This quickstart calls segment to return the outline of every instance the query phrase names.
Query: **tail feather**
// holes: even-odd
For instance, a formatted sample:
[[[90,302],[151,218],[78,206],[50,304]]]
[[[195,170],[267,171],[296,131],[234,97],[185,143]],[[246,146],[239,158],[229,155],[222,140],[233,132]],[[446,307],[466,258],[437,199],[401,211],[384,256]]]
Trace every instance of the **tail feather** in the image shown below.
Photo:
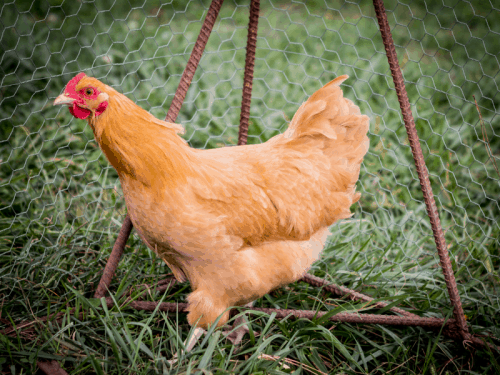
[[[281,184],[267,185],[266,192],[271,199],[279,216],[279,227],[284,229],[287,234],[297,239],[303,239],[311,235],[321,228],[332,224],[336,221],[351,216],[350,206],[360,199],[360,194],[355,191],[356,183],[359,177],[361,163],[369,145],[367,134],[369,126],[369,118],[361,113],[359,109],[352,101],[345,99],[339,85],[349,77],[341,76],[327,84],[317,91],[299,108],[285,133],[277,136],[267,143],[270,148],[277,148],[276,157],[271,159],[266,167],[269,171],[269,179],[277,180],[287,184],[288,194],[284,196]]]
[[[346,74],[333,80],[314,93],[298,110],[284,135],[285,138],[292,139],[307,136],[322,135],[332,140],[351,143],[354,147],[353,151],[360,153],[355,144],[358,143],[364,143],[369,126],[369,119],[366,115],[361,115],[360,109],[351,100],[343,98],[343,93],[339,85],[349,77]]]
[[[330,165],[336,165],[336,172],[347,185],[345,191],[351,200],[351,204],[359,200],[360,194],[355,192],[355,185],[359,176],[361,162],[369,147],[369,141],[367,134],[369,127],[369,119],[367,115],[362,115],[359,107],[350,100],[343,97],[343,93],[339,85],[348,78],[346,74],[333,80],[314,93],[298,110],[284,135],[285,139],[291,144],[297,145],[307,140],[318,139],[318,145],[328,157]]]

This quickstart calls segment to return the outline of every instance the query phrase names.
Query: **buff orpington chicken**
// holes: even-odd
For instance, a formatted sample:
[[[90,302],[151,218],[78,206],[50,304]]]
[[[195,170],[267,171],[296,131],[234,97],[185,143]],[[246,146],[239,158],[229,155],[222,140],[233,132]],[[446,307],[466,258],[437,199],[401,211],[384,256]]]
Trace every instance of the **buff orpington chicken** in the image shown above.
[[[178,134],[183,132],[183,126],[157,119],[125,96],[96,79],[80,73],[69,82],[54,104],[66,104],[76,118],[87,120],[102,151],[118,173],[131,220],[140,237],[148,247],[164,260],[179,281],[189,280],[193,291],[188,297],[188,322],[207,329],[223,313],[217,325],[225,325],[229,316],[228,307],[244,305],[279,287],[300,279],[320,254],[329,233],[328,227],[337,221],[351,216],[350,206],[361,197],[354,189],[360,173],[360,165],[369,147],[368,132],[370,118],[361,114],[359,108],[343,96],[340,84],[348,78],[344,75],[333,80],[314,93],[298,110],[286,131],[261,144],[202,150],[192,148]]]

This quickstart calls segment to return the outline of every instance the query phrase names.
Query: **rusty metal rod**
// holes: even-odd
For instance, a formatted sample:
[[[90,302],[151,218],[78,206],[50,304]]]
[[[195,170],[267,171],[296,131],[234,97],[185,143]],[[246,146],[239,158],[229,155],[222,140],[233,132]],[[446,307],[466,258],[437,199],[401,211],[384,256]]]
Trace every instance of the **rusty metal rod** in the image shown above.
[[[201,58],[223,2],[223,0],[213,0],[210,6],[203,24],[190,56],[171,104],[167,113],[165,121],[175,122],[180,110]]]
[[[452,319],[432,318],[416,316],[416,315],[402,317],[382,315],[344,312],[335,315],[329,318],[330,321],[337,322],[364,324],[376,324],[400,326],[411,326],[424,327],[435,330],[439,330],[444,326],[442,334],[454,339],[457,339],[457,324],[456,320]],[[296,318],[303,318],[311,320],[315,318],[320,318],[328,313],[322,311],[318,312],[314,311],[285,309],[246,307],[239,307],[251,314],[254,311],[262,312],[268,314],[276,313],[277,319],[283,319],[287,317]],[[187,303],[171,303],[165,302],[160,304],[159,310],[166,312],[187,312]],[[150,311],[154,311],[158,305],[158,302],[134,301],[127,306],[137,310]],[[487,346],[491,349],[500,353],[500,347],[494,345],[486,342],[477,337],[470,335],[466,342],[469,342],[477,346]],[[113,302],[109,297],[105,300],[110,308],[113,304]],[[231,316],[235,316],[238,313],[238,309],[231,309]]]
[[[251,104],[251,99],[256,50],[258,24],[260,4],[260,0],[251,0],[246,51],[246,56],[242,100],[240,118],[240,122],[238,140],[238,145],[243,145],[247,143],[249,120]]]
[[[317,287],[322,287],[326,290],[332,293],[343,296],[347,296],[353,300],[360,300],[366,302],[370,302],[374,300],[374,299],[368,296],[345,287],[336,285],[318,277],[314,276],[310,274],[305,274],[301,280],[310,284]],[[396,307],[392,307],[389,311],[408,317],[417,318],[421,317],[410,312]],[[384,302],[377,302],[373,304],[374,307],[383,308],[387,306],[388,304]]]
[[[129,237],[132,230],[132,223],[128,214],[125,218],[106,265],[102,276],[99,282],[98,286],[94,295],[94,298],[100,298],[104,296],[110,284],[124,250],[127,241]]]
[[[441,328],[445,323],[445,319],[422,317],[405,317],[370,314],[342,312],[329,318],[330,321],[339,322],[370,324],[382,324],[404,326],[416,326],[434,328]],[[248,308],[242,307],[240,308],[251,313],[256,311],[270,314],[275,313],[278,319],[282,319],[288,317],[309,319],[320,318],[329,312],[322,311],[300,310],[287,309],[261,308],[252,307]],[[188,307],[187,303],[170,303],[166,302],[158,304],[157,302],[141,301],[132,301],[128,306],[136,310],[153,311],[158,307],[159,311],[170,312],[186,312]],[[448,320],[445,325],[453,325],[455,320]],[[232,309],[232,315],[234,315],[239,311]]]
[[[403,78],[399,65],[397,56],[384,5],[383,0],[373,0],[375,10],[394,83],[405,125],[409,141],[424,198],[426,207],[439,256],[441,267],[443,272],[451,302],[454,308],[454,315],[464,340],[470,340],[471,336],[468,331],[464,313],[459,295],[446,244],[431,186],[422,150],[420,145]]]

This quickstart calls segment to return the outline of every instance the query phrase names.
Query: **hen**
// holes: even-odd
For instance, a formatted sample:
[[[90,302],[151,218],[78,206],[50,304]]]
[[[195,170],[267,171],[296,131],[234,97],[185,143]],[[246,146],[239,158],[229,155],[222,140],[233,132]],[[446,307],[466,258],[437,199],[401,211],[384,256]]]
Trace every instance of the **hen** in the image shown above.
[[[355,190],[362,160],[369,147],[368,137],[369,119],[349,100],[344,98],[340,85],[348,76],[338,77],[317,91],[299,108],[285,133],[275,136],[263,144],[229,147],[207,150],[192,149],[177,133],[183,133],[182,126],[157,119],[125,96],[97,80],[80,73],[69,82],[54,104],[67,104],[74,117],[87,120],[101,149],[118,173],[131,220],[142,240],[166,262],[179,281],[189,280],[193,291],[188,297],[189,307],[188,322],[206,328],[223,314],[217,325],[225,324],[229,315],[228,307],[246,304],[281,286],[298,280],[318,258],[328,235],[328,227],[338,220],[352,216],[349,207],[361,197]]]

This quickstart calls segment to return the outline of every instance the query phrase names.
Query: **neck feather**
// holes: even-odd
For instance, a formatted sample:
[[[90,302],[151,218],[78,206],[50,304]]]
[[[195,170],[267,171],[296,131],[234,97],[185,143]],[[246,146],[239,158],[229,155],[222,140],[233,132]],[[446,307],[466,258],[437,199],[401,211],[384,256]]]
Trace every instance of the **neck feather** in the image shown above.
[[[97,141],[109,161],[117,171],[121,179],[126,176],[134,179],[148,186],[162,186],[166,187],[186,182],[187,174],[191,172],[192,160],[194,156],[193,151],[182,138],[175,134],[183,130],[181,126],[165,122],[157,119],[152,115],[138,106],[122,94],[110,95],[108,108],[99,116],[93,119],[89,119],[89,124],[93,130]]]

